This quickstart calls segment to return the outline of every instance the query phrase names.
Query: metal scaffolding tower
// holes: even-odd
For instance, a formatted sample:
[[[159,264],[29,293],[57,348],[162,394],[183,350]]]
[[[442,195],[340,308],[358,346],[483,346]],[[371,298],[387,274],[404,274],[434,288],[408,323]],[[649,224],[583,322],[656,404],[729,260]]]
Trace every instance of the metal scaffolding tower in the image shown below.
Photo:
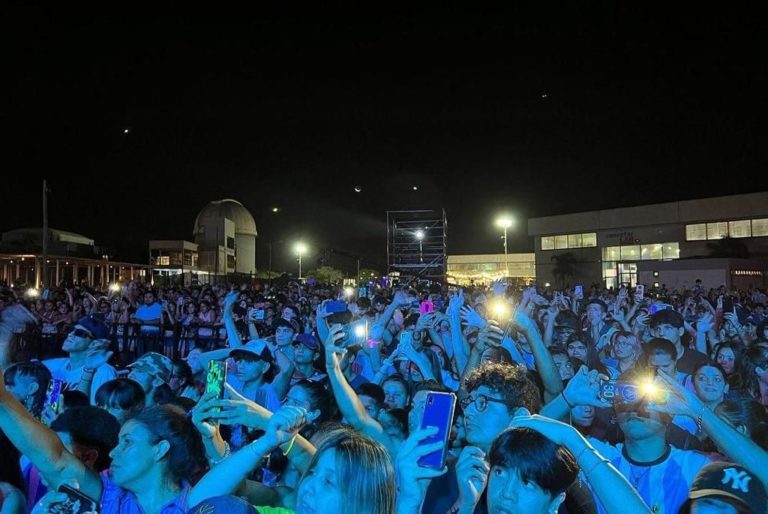
[[[388,273],[398,272],[401,280],[430,280],[444,282],[446,278],[447,264],[447,221],[445,209],[432,210],[387,211],[387,241]]]

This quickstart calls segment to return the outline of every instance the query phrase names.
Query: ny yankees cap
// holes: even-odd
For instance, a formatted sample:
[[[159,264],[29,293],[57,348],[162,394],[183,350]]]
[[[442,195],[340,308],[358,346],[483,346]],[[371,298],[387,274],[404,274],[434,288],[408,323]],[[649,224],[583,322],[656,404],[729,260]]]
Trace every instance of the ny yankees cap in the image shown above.
[[[689,501],[702,498],[715,497],[732,500],[739,507],[748,509],[747,512],[754,513],[767,513],[768,504],[765,488],[759,479],[743,467],[737,464],[726,462],[715,462],[704,466],[695,477],[688,495]]]

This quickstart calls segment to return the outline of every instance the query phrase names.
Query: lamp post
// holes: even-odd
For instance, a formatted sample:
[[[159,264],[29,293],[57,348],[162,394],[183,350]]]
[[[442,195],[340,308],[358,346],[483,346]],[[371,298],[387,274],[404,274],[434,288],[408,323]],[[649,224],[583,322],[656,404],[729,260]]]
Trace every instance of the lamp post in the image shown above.
[[[419,243],[419,247],[420,263],[423,263],[423,240],[425,236],[425,234],[423,230],[420,229],[415,232],[415,236]]]
[[[307,246],[302,242],[297,242],[294,247],[294,250],[298,257],[298,277],[300,281],[302,277],[302,257],[307,251]]]
[[[496,226],[503,228],[503,238],[505,261],[505,278],[509,276],[508,259],[508,254],[507,233],[508,229],[512,226],[514,222],[512,218],[506,215],[504,216],[500,216],[496,221]]]

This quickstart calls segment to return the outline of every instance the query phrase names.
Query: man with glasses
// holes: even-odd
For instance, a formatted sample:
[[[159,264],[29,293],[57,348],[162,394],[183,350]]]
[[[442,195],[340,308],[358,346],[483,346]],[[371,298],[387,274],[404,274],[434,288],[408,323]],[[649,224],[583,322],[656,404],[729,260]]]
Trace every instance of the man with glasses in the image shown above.
[[[444,476],[432,481],[427,491],[422,512],[472,512],[480,504],[478,491],[474,490],[470,478],[480,470],[487,476],[489,470],[486,458],[494,440],[508,427],[515,416],[538,412],[541,406],[540,393],[535,384],[528,378],[526,368],[522,366],[490,362],[480,365],[465,378],[462,389],[465,393],[460,402],[464,417],[467,444],[456,462],[447,461],[448,471]]]
[[[91,403],[95,405],[95,393],[102,384],[117,377],[116,371],[111,365],[104,363],[94,370],[85,368],[86,359],[91,351],[103,349],[102,342],[94,344],[97,340],[108,338],[109,331],[99,315],[90,315],[80,319],[67,336],[62,345],[62,350],[67,353],[69,357],[49,359],[42,361],[51,372],[53,379],[62,380],[66,385],[67,391],[76,389],[81,380],[83,373],[93,374],[91,385]]]

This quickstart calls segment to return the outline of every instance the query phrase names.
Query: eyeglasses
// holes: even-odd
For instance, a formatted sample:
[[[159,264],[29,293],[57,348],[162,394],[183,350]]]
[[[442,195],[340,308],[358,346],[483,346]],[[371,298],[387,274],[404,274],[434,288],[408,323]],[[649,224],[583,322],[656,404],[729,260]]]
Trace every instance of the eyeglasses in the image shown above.
[[[480,413],[485,411],[488,406],[488,402],[493,402],[507,405],[506,401],[488,397],[482,394],[479,394],[475,397],[469,396],[461,400],[460,405],[461,403],[462,410],[466,411],[470,404],[474,403],[476,411]]]
[[[93,335],[84,329],[76,328],[69,332],[76,337],[93,339]]]

